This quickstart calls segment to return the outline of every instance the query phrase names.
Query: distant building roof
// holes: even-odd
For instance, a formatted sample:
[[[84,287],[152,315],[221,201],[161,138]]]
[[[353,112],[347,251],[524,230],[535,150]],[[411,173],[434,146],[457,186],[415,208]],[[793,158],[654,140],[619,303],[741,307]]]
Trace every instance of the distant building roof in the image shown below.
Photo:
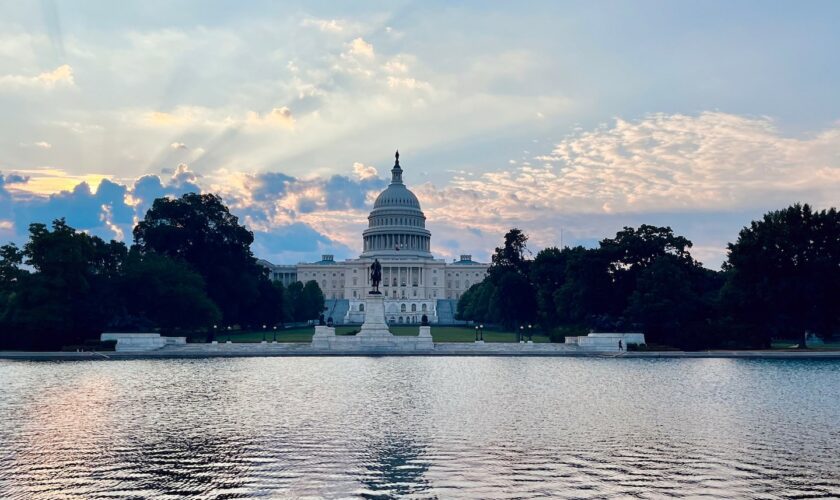
[[[319,261],[314,262],[311,264],[320,265],[335,265],[336,263],[334,259],[334,255],[327,254],[323,254],[325,255],[322,255],[322,259]]]
[[[462,254],[459,259],[453,260],[452,264],[469,265],[485,265],[483,264],[472,260],[472,255],[466,254]]]

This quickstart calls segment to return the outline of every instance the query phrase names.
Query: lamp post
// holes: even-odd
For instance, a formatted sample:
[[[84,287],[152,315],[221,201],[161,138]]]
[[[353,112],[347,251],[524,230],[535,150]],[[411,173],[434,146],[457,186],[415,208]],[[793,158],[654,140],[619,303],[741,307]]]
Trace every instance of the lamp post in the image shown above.
[[[227,341],[230,342],[231,342],[231,332],[232,328],[233,327],[229,326],[227,328]]]
[[[479,327],[477,324],[475,327],[475,341],[478,341],[479,339]]]
[[[484,341],[483,336],[484,325],[480,323],[479,328],[479,333],[480,339],[482,342]]]
[[[265,324],[263,326],[262,324],[263,334],[262,342],[266,342],[266,331],[267,327]]]
[[[213,327],[212,334],[213,336],[212,341],[217,341],[217,333],[218,325],[214,324]]]
[[[273,342],[276,343],[277,328],[276,324],[274,327],[273,325]]]
[[[532,341],[533,330],[533,326],[534,325],[530,324],[528,326],[528,338],[529,342]]]

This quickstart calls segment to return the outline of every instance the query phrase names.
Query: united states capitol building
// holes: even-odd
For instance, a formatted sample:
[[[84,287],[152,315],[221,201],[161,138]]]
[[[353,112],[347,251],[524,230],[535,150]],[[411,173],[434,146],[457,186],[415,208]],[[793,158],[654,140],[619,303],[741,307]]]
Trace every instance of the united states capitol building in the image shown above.
[[[453,323],[457,301],[470,286],[483,280],[489,265],[473,261],[470,255],[462,255],[459,260],[448,262],[431,255],[431,233],[426,227],[426,218],[414,193],[405,186],[397,152],[390,185],[378,195],[368,218],[368,228],[362,232],[363,251],[357,259],[335,261],[332,255],[323,255],[321,261],[294,265],[275,265],[261,259],[260,263],[269,269],[271,277],[287,286],[294,282],[317,281],[325,296],[327,310],[325,314],[338,323],[362,323],[365,317],[364,298],[370,289],[370,266],[376,258],[382,266],[382,282],[380,288],[385,297],[386,320],[392,324],[419,324],[424,313],[431,323]]]

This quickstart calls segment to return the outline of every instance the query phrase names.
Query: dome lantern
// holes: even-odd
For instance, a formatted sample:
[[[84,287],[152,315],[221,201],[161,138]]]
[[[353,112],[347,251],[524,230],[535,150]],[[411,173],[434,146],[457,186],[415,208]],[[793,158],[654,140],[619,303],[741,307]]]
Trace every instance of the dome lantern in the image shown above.
[[[391,184],[403,184],[402,177],[402,169],[399,163],[399,151],[397,150],[395,154],[395,163],[391,171],[392,177]]]

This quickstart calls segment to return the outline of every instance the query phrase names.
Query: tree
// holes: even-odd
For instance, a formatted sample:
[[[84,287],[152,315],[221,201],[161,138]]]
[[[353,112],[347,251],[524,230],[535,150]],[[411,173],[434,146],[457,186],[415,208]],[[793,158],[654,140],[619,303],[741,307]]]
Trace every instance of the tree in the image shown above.
[[[495,249],[490,269],[491,277],[495,274],[500,275],[508,271],[514,271],[524,275],[528,274],[528,262],[526,259],[527,246],[526,245],[528,238],[520,229],[512,228],[504,235],[504,245]]]
[[[536,314],[536,303],[533,287],[526,276],[516,272],[508,271],[501,274],[498,285],[494,289],[490,302],[494,318],[507,328],[515,328],[519,325],[535,322]]]
[[[315,280],[310,280],[305,283],[299,297],[299,302],[295,309],[298,314],[299,321],[306,321],[316,319],[324,311],[325,303],[324,295],[318,284]]]
[[[601,326],[596,319],[615,315],[613,282],[609,272],[610,261],[608,256],[599,249],[588,249],[579,246],[571,249],[565,249],[566,255],[566,268],[563,283],[554,294],[554,302],[558,319],[562,324],[574,325]]]
[[[134,249],[130,254],[125,267],[125,271],[120,281],[120,293],[125,300],[127,315],[146,321],[166,331],[207,329],[221,319],[221,312],[207,295],[203,278],[187,264],[166,256],[153,253],[142,254]]]
[[[202,194],[188,193],[177,199],[158,198],[142,220],[134,229],[135,242],[143,253],[154,252],[184,261],[193,267],[205,280],[208,294],[222,312],[224,324],[248,324],[252,322],[251,313],[253,305],[259,301],[261,290],[269,290],[263,283],[268,280],[265,270],[257,262],[250,249],[254,234],[238,223],[238,218],[230,213],[219,197],[212,194]]]
[[[70,344],[77,344],[88,338],[97,337],[112,318],[123,306],[119,295],[114,289],[114,278],[121,270],[127,251],[122,243],[112,241],[108,244],[99,238],[76,231],[61,218],[52,223],[51,231],[45,224],[31,224],[29,240],[21,253],[10,246],[3,247],[3,271],[4,277],[5,301],[0,330],[0,342],[7,346],[22,348],[55,348]],[[35,272],[28,273],[19,269],[20,259]]]
[[[301,306],[301,297],[304,286],[300,281],[295,281],[288,286],[285,291],[285,295],[284,299],[286,304],[284,311],[288,320],[294,322],[301,321],[299,318],[306,313],[298,310]]]
[[[643,224],[637,229],[626,227],[613,238],[604,239],[600,243],[600,250],[609,260],[609,270],[615,290],[611,309],[613,314],[621,314],[627,306],[629,298],[635,289],[639,274],[659,258],[668,255],[674,257],[680,264],[693,267],[701,265],[693,259],[689,252],[692,242],[681,236],[676,236],[670,227],[659,227]]]
[[[284,312],[286,305],[286,301],[284,296],[285,290],[281,282],[271,282],[266,280],[260,282],[258,300],[254,305],[251,325],[258,328],[262,325],[271,326],[275,326],[283,322],[284,318]]]
[[[801,338],[800,346],[805,348],[805,339],[809,331],[828,337],[835,333],[840,325],[840,215],[835,208],[815,212],[807,205],[796,204],[783,210],[770,212],[740,231],[737,241],[728,245],[728,257],[723,269],[727,272],[727,281],[721,293],[721,302],[732,323],[744,333],[750,335],[763,346],[769,346],[771,336],[795,336]]]
[[[641,326],[648,342],[676,346],[686,349],[694,349],[715,347],[718,339],[709,324],[714,312],[714,295],[719,289],[721,283],[716,272],[698,267],[686,265],[685,261],[673,255],[662,255],[639,273],[635,289],[629,299],[628,307],[625,313],[629,320]]]
[[[539,323],[546,329],[550,330],[558,326],[560,322],[555,301],[555,295],[565,282],[567,262],[568,249],[561,250],[555,247],[550,247],[539,252],[531,265],[530,274],[531,281],[534,285],[537,314]]]
[[[497,321],[508,327],[528,322],[534,322],[536,315],[536,301],[534,295],[534,290],[529,278],[529,269],[530,261],[525,257],[528,252],[526,244],[528,237],[519,229],[513,228],[504,235],[504,245],[495,249],[491,265],[488,271],[489,288],[483,290],[482,296],[487,302],[487,310],[485,316],[493,321]]]

